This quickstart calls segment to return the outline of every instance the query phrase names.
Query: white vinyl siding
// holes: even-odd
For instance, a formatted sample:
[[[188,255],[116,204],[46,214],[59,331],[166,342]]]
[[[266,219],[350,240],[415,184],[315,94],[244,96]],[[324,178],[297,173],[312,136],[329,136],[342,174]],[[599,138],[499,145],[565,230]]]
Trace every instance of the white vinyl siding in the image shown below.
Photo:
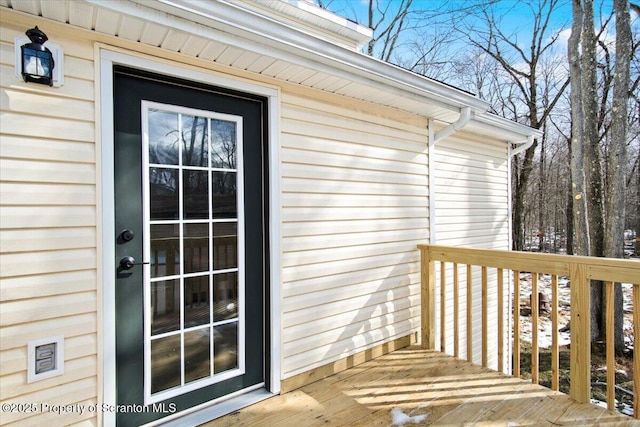
[[[428,237],[428,170],[426,121],[413,117],[385,116],[385,109],[362,110],[362,105],[351,108],[319,102],[301,94],[282,94],[282,199],[283,378],[288,377],[343,358],[389,340],[415,332],[419,326],[420,283],[418,243],[424,243]]]
[[[56,41],[65,51],[65,84],[60,89],[25,83],[14,76],[14,38],[25,31],[3,21],[0,36],[0,112],[2,116],[0,139],[0,186],[2,193],[0,229],[0,317],[0,366],[2,390],[0,400],[7,403],[96,404],[98,395],[97,292],[96,184],[93,63],[93,45],[55,34]],[[65,375],[27,384],[27,341],[64,335],[65,349]],[[20,421],[22,425],[57,425],[95,422],[96,413],[72,414],[10,412],[1,414],[3,424]]]
[[[507,143],[484,139],[463,133],[457,133],[437,143],[435,149],[435,222],[436,244],[491,249],[509,249],[509,204]],[[497,273],[495,269],[488,269],[488,366],[497,369]],[[478,364],[482,363],[482,313],[481,269],[473,268],[472,322],[473,362]],[[465,358],[467,353],[466,318],[467,309],[466,266],[459,266],[459,356]],[[453,309],[453,285],[446,289],[446,314],[449,327],[446,331],[446,352],[452,355],[454,350]],[[504,275],[505,319],[508,318],[508,277]],[[440,316],[440,281],[436,285],[436,316]],[[447,265],[448,283],[453,283],[453,265]],[[436,342],[440,343],[440,326],[436,330]],[[510,353],[505,350],[505,367]]]

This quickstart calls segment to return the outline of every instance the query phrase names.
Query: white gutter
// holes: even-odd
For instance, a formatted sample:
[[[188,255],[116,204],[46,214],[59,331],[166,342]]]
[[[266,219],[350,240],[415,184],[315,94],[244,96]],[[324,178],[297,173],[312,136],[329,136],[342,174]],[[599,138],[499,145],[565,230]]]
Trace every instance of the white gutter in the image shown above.
[[[543,135],[539,129],[535,129],[523,124],[503,118],[491,113],[475,114],[469,127],[481,129],[491,132],[499,131],[503,135],[500,139],[504,138],[513,146],[519,147],[510,147],[511,157],[526,150],[532,146],[535,138],[539,138]]]

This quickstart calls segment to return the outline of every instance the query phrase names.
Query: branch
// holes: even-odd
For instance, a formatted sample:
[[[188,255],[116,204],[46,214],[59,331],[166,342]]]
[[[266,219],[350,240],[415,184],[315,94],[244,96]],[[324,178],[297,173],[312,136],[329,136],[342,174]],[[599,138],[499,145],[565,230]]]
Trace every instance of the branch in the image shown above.
[[[551,113],[555,106],[561,98],[564,92],[570,84],[570,80],[568,77],[564,82],[561,88],[554,97],[552,101],[544,111],[542,116],[539,120],[539,123],[544,123]]]

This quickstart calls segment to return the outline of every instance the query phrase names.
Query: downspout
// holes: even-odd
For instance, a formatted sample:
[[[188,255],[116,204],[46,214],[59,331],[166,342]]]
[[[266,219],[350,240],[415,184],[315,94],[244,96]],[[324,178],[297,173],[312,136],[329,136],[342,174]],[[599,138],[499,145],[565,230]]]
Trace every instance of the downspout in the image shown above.
[[[507,161],[508,179],[508,198],[509,202],[508,217],[508,225],[509,241],[508,239],[509,251],[513,246],[512,231],[513,227],[512,212],[512,208],[511,201],[513,196],[512,193],[512,165],[511,161]],[[534,141],[534,135],[528,135],[526,141],[516,142],[511,142],[508,146],[508,158],[509,160],[516,155],[525,151],[533,145]],[[514,289],[514,282],[515,278],[509,273],[507,283],[509,294],[512,294]],[[505,373],[511,372],[512,364],[512,357],[506,357],[506,369]],[[512,340],[506,340],[507,344],[507,355],[513,355]],[[513,319],[510,315],[508,318],[508,330],[512,330],[513,326]],[[507,312],[510,313],[513,309],[511,299],[508,299],[507,306],[508,304]],[[514,148],[515,145],[519,145],[518,147]]]
[[[429,118],[428,127],[428,180],[429,226],[429,244],[436,244],[436,205],[435,201],[436,195],[436,174],[435,151],[436,143],[456,132],[464,128],[471,118],[471,107],[465,107],[461,109],[459,118],[453,123],[435,133],[435,120]],[[438,307],[435,314],[436,316],[440,316]]]
[[[471,118],[471,107],[464,107],[461,111],[460,115],[456,122],[455,122],[435,133],[433,142],[434,144],[452,134],[463,129],[470,120]]]
[[[507,165],[508,171],[508,198],[509,202],[508,217],[509,246],[508,251],[513,247],[512,230],[513,232],[512,209],[512,203],[511,205],[512,197],[512,165],[510,160]],[[525,151],[533,145],[534,141],[534,135],[528,135],[526,140],[515,142],[510,142],[508,145],[508,159],[511,160],[511,158]],[[518,148],[513,146],[518,145]]]
[[[509,143],[507,146],[507,177],[508,209],[508,251],[513,247],[512,228],[513,230],[512,209],[512,164],[511,159],[513,155],[513,143]],[[503,360],[505,369],[503,373],[507,374],[512,372],[512,358],[513,354],[512,339],[506,339],[506,356]],[[513,273],[507,273],[507,281],[508,295],[513,295],[514,289],[514,278]],[[512,331],[514,326],[513,316],[507,316],[507,324],[508,329],[505,330],[505,337],[503,339],[509,336],[509,335],[506,331]],[[513,303],[511,298],[507,298],[507,313],[511,313],[513,309]]]
[[[435,147],[436,143],[458,131],[462,130],[471,119],[471,107],[465,107],[461,109],[459,118],[453,123],[442,129],[437,132],[434,131],[435,123],[433,119],[429,119],[428,130],[428,170],[429,188],[428,192],[429,196],[429,238],[430,244],[435,244],[436,240],[435,219],[436,219],[435,202],[436,187],[435,170]]]

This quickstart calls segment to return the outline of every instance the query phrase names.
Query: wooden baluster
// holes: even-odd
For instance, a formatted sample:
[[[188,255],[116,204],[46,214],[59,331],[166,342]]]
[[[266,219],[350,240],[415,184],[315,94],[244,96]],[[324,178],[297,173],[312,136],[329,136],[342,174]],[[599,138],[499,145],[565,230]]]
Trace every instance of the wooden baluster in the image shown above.
[[[558,276],[553,274],[551,283],[552,293],[551,309],[552,311],[552,349],[551,354],[552,390],[559,391],[559,336],[558,313]]]
[[[533,272],[531,273],[532,285],[532,290],[530,298],[531,306],[531,326],[532,332],[531,355],[531,379],[534,384],[539,384],[539,362],[538,339],[539,309],[538,286],[538,273]]]
[[[472,329],[473,325],[472,320],[472,281],[473,283],[472,274],[472,265],[467,263],[467,276],[466,280],[467,284],[467,294],[466,298],[467,302],[467,319],[466,325],[467,347],[467,359],[469,362],[473,362],[473,358]]]
[[[454,299],[453,306],[454,328],[454,357],[459,357],[459,283],[458,264],[454,262],[453,267],[453,295]]]
[[[606,320],[605,324],[606,332],[606,354],[607,376],[607,408],[612,411],[615,411],[615,356],[614,323],[614,283],[610,281],[605,282],[606,290],[606,307],[605,316]]]
[[[488,295],[488,274],[486,266],[482,266],[481,273],[482,281],[482,350],[482,366],[487,368],[488,364]]]
[[[514,333],[513,356],[513,375],[516,377],[520,377],[520,271],[513,271],[514,283],[514,297],[513,302],[514,324]]]
[[[504,290],[503,269],[498,267],[497,272],[497,296],[498,310],[497,314],[498,346],[498,363],[497,367],[499,372],[504,372]]]
[[[640,336],[640,283],[633,284],[633,303],[632,307],[633,315],[634,345],[633,372],[633,377],[634,391],[640,390],[640,345],[636,344]],[[640,419],[640,392],[634,392],[634,418]]]
[[[445,290],[446,276],[446,265],[444,261],[441,261],[440,264],[440,348],[440,352],[446,352],[446,337],[445,333],[446,329],[446,294]]]

